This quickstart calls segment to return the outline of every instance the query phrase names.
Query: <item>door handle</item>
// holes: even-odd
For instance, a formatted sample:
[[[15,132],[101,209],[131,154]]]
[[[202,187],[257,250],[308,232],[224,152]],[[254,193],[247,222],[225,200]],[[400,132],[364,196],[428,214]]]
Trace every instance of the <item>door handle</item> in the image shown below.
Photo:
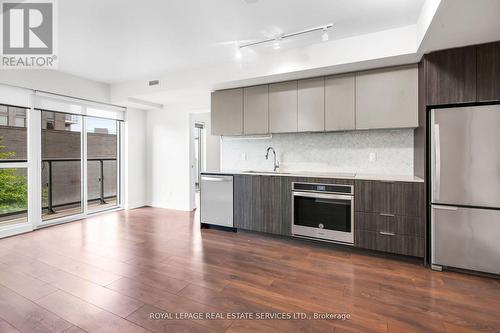
[[[217,177],[208,177],[202,176],[201,178],[202,180],[211,181],[222,182],[226,181],[230,181],[232,179]]]
[[[435,142],[435,173],[434,192],[434,196],[436,200],[439,200],[440,192],[440,176],[441,170],[440,149],[440,131],[439,124],[435,124],[434,126]]]
[[[444,210],[457,211],[458,209],[458,207],[452,206],[433,205],[432,204],[432,208],[435,209]]]

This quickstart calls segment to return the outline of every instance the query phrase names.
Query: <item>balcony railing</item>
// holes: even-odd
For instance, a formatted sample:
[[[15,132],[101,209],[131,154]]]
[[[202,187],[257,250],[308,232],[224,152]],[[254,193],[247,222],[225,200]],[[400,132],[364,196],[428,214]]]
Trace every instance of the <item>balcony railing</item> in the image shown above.
[[[53,170],[54,164],[58,163],[71,162],[80,162],[82,159],[72,158],[65,158],[63,159],[42,159],[43,167],[46,165],[47,167],[47,182],[45,185],[47,189],[47,205],[42,209],[47,209],[48,213],[52,214],[56,213],[56,208],[71,205],[81,204],[81,201],[65,202],[57,204],[54,204],[53,181]],[[116,198],[116,193],[111,196],[105,196],[105,187],[104,164],[105,161],[116,161],[116,158],[90,158],[86,160],[89,162],[99,162],[99,176],[97,180],[99,184],[99,196],[97,199],[93,198],[87,201],[92,201],[97,200],[102,206],[107,204],[106,200]]]
[[[65,210],[69,207],[74,206],[81,206],[80,186],[79,191],[80,200],[69,200],[64,201],[64,198],[57,198],[58,203],[54,203],[54,166],[61,163],[81,162],[81,159],[75,158],[63,158],[61,159],[42,159],[42,169],[45,174],[42,178],[45,181],[44,186],[44,192],[43,196],[46,196],[46,202],[43,202],[42,209],[49,214],[55,214],[59,212],[59,210]],[[99,162],[97,183],[99,183],[98,188],[98,197],[93,197],[88,199],[88,202],[95,202],[99,204],[99,206],[104,205],[112,206],[117,198],[117,185],[114,189],[114,193],[110,195],[105,195],[105,184],[106,178],[104,175],[106,161],[117,161],[117,158],[88,158],[87,162]],[[7,213],[0,214],[0,224],[2,223],[1,218],[6,218],[8,217],[27,213],[27,210],[20,210]],[[11,162],[14,160],[1,160],[0,162]],[[23,160],[17,159],[16,162],[27,161]],[[95,181],[95,178],[87,180],[90,181]]]

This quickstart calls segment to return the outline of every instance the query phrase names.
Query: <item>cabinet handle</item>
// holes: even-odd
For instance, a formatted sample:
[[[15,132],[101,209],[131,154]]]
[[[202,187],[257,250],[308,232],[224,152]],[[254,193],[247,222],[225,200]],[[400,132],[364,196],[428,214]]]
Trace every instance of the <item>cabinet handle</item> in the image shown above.
[[[385,213],[381,213],[378,215],[386,217],[395,217],[395,215],[393,214]]]
[[[395,233],[387,232],[380,231],[379,233],[382,235],[391,236],[395,236]]]

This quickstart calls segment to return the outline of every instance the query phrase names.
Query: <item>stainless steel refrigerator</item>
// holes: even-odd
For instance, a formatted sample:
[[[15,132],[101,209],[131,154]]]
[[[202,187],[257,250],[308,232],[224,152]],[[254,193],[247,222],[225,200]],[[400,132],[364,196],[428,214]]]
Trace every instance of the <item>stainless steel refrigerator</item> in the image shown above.
[[[465,107],[438,109],[431,110],[431,253],[432,269],[451,267],[500,274],[500,105]]]

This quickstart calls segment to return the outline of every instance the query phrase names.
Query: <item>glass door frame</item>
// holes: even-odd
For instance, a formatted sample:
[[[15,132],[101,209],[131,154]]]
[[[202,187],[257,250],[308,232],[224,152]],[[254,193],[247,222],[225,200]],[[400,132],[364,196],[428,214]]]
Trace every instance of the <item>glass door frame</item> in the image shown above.
[[[112,120],[116,122],[116,167],[116,205],[106,208],[89,211],[88,206],[88,171],[87,173],[88,168],[87,137],[88,134],[87,129],[87,116],[84,116],[84,123],[82,123],[82,131],[85,130],[85,150],[84,154],[85,158],[85,187],[84,210],[83,210],[86,215],[93,215],[118,209],[124,208],[123,203],[122,189],[124,185],[125,180],[123,176],[124,162],[122,158],[124,154],[122,138],[123,136],[123,122],[112,118]],[[100,117],[90,116],[89,117],[98,118]],[[111,118],[101,118],[104,119],[109,119]]]
[[[194,130],[196,134],[197,132],[198,138],[198,143],[196,160],[197,164],[196,169],[197,174],[195,177],[195,192],[198,192],[200,189],[201,173],[205,171],[205,124],[198,121],[194,123]],[[196,144],[196,142],[193,135],[193,139]],[[193,151],[197,151],[194,148]]]
[[[36,177],[31,179],[36,179],[36,182],[28,181],[29,194],[32,196],[29,202],[33,202],[32,208],[29,206],[28,215],[29,213],[28,223],[32,224],[32,229],[37,229],[82,219],[86,217],[113,211],[124,209],[122,197],[122,189],[124,185],[124,169],[125,161],[122,159],[124,146],[122,136],[123,121],[114,119],[117,123],[117,205],[106,209],[89,212],[88,207],[88,189],[87,185],[88,177],[87,154],[87,125],[86,104],[80,104],[82,113],[78,115],[82,117],[80,133],[81,167],[81,182],[80,187],[82,204],[81,205],[82,209],[80,213],[44,221],[42,217],[42,164],[41,141],[42,130],[41,125],[42,118],[41,115],[44,110],[36,109],[32,106],[31,110],[35,115],[29,124],[36,123],[30,136],[35,138],[33,143],[33,154],[29,154],[29,160],[33,161],[34,166],[29,176]],[[69,114],[71,113],[59,111],[53,111]],[[30,189],[30,185],[33,190]]]

